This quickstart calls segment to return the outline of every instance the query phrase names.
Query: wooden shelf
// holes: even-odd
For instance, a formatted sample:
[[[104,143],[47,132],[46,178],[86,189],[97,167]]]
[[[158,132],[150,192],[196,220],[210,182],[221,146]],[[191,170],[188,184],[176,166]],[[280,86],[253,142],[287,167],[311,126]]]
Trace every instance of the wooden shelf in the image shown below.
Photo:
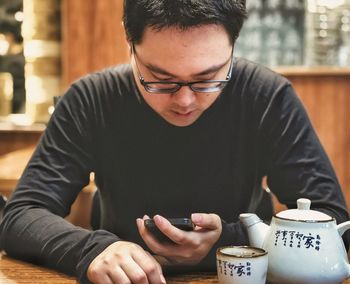
[[[280,74],[284,76],[350,76],[350,67],[325,66],[279,66],[275,67],[270,68]]]
[[[46,128],[45,124],[36,124],[21,126],[23,125],[17,125],[9,123],[4,122],[0,122],[0,133],[11,132],[17,132],[36,133],[42,133],[45,129]]]
[[[0,133],[12,132],[13,133],[17,132],[34,133],[41,133],[45,130],[46,126],[45,124],[41,123],[33,123],[29,117],[25,114],[10,114],[10,115],[3,117],[5,116],[0,116]]]

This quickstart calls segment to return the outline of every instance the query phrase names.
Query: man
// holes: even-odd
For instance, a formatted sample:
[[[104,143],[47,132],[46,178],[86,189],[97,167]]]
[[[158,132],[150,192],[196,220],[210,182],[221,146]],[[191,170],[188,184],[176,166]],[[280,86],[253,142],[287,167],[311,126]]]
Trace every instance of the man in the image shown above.
[[[153,0],[125,0],[124,5],[124,24],[131,51],[131,65],[108,69],[88,76],[74,83],[59,103],[43,137],[6,208],[1,228],[1,245],[9,255],[43,264],[78,276],[81,282],[106,283],[164,283],[163,269],[215,270],[215,249],[223,245],[248,243],[246,234],[238,219],[239,213],[269,208],[260,196],[262,176],[267,176],[269,186],[283,203],[292,208],[300,196],[312,199],[313,209],[324,211],[342,222],[348,218],[345,202],[335,175],[303,108],[288,81],[269,70],[233,56],[233,47],[245,16],[245,6],[238,1],[216,0],[195,1]],[[70,206],[83,186],[87,183],[90,171],[95,172],[97,185],[100,191],[101,213],[100,230],[90,231],[75,227],[60,218],[68,214]],[[185,232],[171,226],[165,217],[189,217],[196,226],[193,232]],[[161,243],[145,229],[144,221],[152,216],[157,226],[173,242]]]

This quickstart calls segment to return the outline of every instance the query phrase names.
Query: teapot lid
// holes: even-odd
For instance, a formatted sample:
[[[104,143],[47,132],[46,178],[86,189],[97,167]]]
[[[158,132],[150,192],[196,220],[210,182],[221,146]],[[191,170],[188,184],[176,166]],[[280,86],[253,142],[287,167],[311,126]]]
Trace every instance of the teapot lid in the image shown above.
[[[310,210],[311,201],[305,198],[301,198],[297,200],[297,209],[292,209],[283,211],[276,214],[277,217],[293,220],[300,221],[331,221],[333,218],[326,214],[315,210]]]

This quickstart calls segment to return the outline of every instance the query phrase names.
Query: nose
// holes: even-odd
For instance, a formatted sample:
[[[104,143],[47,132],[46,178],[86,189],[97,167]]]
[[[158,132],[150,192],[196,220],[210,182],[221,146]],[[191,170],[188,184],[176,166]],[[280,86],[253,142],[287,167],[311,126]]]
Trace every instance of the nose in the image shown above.
[[[196,94],[187,86],[183,86],[173,95],[173,99],[175,103],[179,106],[183,107],[187,107],[193,104],[196,99]]]

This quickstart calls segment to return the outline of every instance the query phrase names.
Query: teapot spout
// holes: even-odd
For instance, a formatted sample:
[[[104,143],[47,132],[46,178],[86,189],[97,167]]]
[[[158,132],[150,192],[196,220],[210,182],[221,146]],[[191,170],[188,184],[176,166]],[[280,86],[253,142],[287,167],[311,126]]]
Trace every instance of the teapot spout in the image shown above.
[[[241,213],[239,217],[240,220],[246,228],[248,233],[248,236],[250,244],[251,245],[255,247],[262,248],[266,236],[267,236],[270,226],[267,225],[263,223],[261,219],[255,214],[251,213]]]

